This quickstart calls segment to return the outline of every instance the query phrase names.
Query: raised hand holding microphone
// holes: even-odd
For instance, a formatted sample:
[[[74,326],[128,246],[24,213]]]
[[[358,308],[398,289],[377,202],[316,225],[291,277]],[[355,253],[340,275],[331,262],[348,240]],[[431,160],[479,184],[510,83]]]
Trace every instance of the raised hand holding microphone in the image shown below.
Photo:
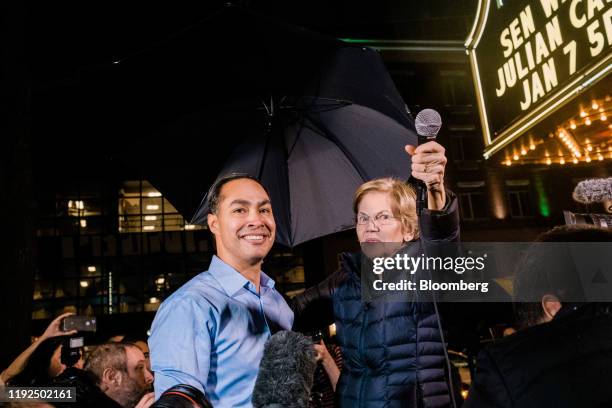
[[[447,161],[445,154],[445,149],[434,140],[441,126],[441,119],[439,115],[436,111],[429,109],[425,109],[418,114],[415,123],[419,137],[419,141],[418,146],[408,145],[405,148],[407,152],[412,158],[412,176],[418,180],[422,181],[427,191],[427,208],[431,210],[440,210],[444,208],[446,200],[446,196],[444,186],[444,174]],[[423,194],[423,191],[417,191],[417,207]],[[420,207],[417,212],[420,213]]]

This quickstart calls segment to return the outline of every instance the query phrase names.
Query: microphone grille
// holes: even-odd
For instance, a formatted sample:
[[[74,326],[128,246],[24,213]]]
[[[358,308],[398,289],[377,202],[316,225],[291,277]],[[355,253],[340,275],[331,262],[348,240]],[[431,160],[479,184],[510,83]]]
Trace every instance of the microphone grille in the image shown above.
[[[589,204],[601,202],[608,200],[612,200],[612,178],[600,178],[596,179],[587,179],[579,182],[575,188],[572,195],[575,201],[585,204]]]
[[[417,115],[415,120],[415,124],[416,130],[418,135],[428,137],[435,137],[439,131],[442,123],[440,114],[436,111],[432,109],[425,109],[420,111]]]

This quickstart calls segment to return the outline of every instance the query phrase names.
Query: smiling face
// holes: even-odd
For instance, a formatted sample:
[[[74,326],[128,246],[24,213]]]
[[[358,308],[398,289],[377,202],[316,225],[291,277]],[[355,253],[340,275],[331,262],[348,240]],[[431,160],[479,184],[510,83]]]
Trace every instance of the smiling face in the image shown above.
[[[218,257],[239,271],[259,265],[270,250],[274,242],[276,228],[269,196],[260,184],[253,180],[246,178],[231,180],[221,187],[219,204],[215,213],[207,215],[209,227],[215,238]]]

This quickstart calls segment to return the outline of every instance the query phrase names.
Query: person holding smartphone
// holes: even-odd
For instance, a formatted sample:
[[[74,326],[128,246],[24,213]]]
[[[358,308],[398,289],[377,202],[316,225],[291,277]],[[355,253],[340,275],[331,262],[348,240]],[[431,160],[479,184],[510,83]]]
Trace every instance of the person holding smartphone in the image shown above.
[[[64,313],[53,320],[40,337],[39,337],[10,364],[0,375],[0,381],[10,385],[46,385],[55,377],[62,373],[67,368],[61,361],[61,357],[62,341],[64,336],[69,336],[77,333],[77,330],[64,331],[62,328],[62,323],[65,318],[74,315],[74,313]],[[75,364],[78,368],[82,368],[84,363],[82,353],[81,357]]]

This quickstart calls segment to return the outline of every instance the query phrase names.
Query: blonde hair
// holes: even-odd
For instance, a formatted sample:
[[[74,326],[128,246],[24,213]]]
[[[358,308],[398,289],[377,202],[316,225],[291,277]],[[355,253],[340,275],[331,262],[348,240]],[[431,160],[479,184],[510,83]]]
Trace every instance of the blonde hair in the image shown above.
[[[385,177],[371,180],[361,185],[355,193],[353,201],[353,211],[357,215],[359,205],[364,196],[370,192],[379,192],[388,193],[391,198],[391,208],[394,216],[400,219],[404,231],[413,233],[413,239],[418,238],[419,234],[418,217],[416,211],[416,193],[414,189],[404,181],[394,177]]]

